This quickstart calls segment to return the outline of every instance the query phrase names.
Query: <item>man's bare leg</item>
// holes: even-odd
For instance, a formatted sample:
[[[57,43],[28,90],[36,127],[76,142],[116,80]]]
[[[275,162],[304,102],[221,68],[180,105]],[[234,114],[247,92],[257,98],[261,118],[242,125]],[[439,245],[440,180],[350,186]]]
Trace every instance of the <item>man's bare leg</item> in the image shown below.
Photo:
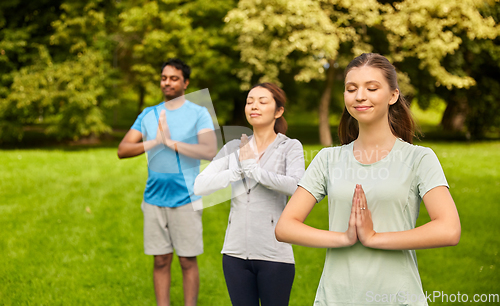
[[[182,269],[183,277],[183,286],[184,294],[185,306],[195,306],[197,303],[198,294],[199,290],[199,272],[196,257],[179,257],[180,264]]]
[[[173,256],[173,252],[169,254],[161,255],[154,255],[154,269],[153,273],[155,293],[158,306],[170,306],[170,295],[171,273],[171,264]]]

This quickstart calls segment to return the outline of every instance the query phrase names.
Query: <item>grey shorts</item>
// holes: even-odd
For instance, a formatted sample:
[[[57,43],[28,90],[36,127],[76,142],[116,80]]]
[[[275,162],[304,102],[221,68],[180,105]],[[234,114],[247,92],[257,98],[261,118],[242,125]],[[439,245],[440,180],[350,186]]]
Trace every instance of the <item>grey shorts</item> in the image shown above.
[[[173,253],[174,248],[178,256],[185,257],[191,257],[203,254],[202,210],[194,210],[193,205],[197,206],[202,205],[201,199],[196,201],[176,208],[155,206],[142,201],[141,208],[144,215],[144,246],[145,254],[150,255],[161,255]]]

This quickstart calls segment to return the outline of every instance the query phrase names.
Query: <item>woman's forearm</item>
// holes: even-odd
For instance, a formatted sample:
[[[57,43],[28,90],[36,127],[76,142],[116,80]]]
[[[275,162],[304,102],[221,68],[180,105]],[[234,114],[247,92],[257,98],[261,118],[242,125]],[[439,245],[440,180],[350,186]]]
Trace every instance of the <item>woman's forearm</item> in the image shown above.
[[[303,223],[298,220],[280,218],[275,230],[275,234],[278,241],[309,247],[324,248],[337,248],[346,247],[351,245],[347,238],[346,233],[342,232],[336,232],[325,230],[317,229]]]
[[[229,162],[230,158],[238,158],[231,154],[227,153],[226,147],[223,147],[219,153],[209,165],[196,177],[194,185],[194,193],[197,195],[208,195],[218,190],[226,188],[231,183],[241,180],[241,169],[239,168],[229,167]]]
[[[410,230],[398,232],[391,232],[377,233],[368,241],[362,244],[368,247],[377,249],[398,250],[403,250],[422,249],[433,248],[457,245],[460,239],[461,231],[460,224],[452,224],[443,220],[433,220],[421,226]]]
[[[242,178],[238,174],[238,173],[230,169],[226,169],[213,173],[202,173],[195,178],[194,191],[195,195],[208,195],[218,190],[226,188],[230,183]]]
[[[304,221],[315,205],[317,199],[303,187],[298,187],[283,211],[279,219],[275,229],[275,234],[278,241],[311,247],[326,248],[338,248],[353,245],[357,239],[349,239],[347,233],[330,231],[317,229],[305,224]],[[352,223],[348,219],[346,222]]]
[[[281,175],[264,169],[260,167],[258,163],[254,159],[250,159],[241,161],[242,170],[247,176],[269,189],[274,190],[280,192],[289,196],[293,194],[296,190],[299,177],[288,176],[286,175]]]

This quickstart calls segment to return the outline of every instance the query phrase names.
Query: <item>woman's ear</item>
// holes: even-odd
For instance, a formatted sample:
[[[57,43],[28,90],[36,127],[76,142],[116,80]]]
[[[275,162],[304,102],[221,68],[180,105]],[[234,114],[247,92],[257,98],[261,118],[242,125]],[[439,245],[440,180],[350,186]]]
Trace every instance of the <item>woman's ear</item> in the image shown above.
[[[396,89],[392,94],[390,101],[389,100],[389,105],[392,105],[396,103],[399,98],[399,89]]]
[[[275,119],[277,119],[283,115],[284,111],[284,107],[280,107],[277,111],[276,109],[275,115]]]

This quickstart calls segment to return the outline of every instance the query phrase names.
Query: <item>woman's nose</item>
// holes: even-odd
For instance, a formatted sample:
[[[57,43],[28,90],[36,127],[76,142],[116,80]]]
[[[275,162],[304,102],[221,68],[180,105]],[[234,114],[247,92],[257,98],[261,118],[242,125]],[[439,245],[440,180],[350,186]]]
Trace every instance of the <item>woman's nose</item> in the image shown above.
[[[358,89],[356,93],[356,101],[362,101],[366,100],[366,98],[365,91],[361,89]]]

